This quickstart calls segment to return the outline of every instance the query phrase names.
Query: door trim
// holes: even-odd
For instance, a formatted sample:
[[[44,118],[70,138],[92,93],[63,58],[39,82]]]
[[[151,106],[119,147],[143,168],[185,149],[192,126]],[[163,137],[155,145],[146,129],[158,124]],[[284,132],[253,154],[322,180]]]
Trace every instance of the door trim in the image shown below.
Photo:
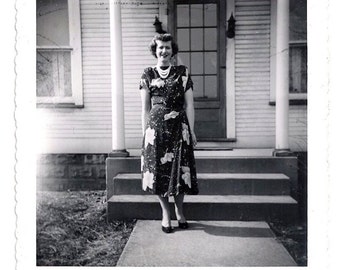
[[[226,137],[222,140],[215,140],[217,141],[236,142],[236,117],[235,94],[235,38],[229,40],[226,36],[225,48],[226,54],[225,64],[226,68],[225,71],[226,73],[224,102],[225,106],[225,121]],[[174,35],[175,27],[175,19],[174,12],[175,4],[173,0],[167,0],[167,12],[168,16],[166,16],[167,21],[166,23],[168,32]],[[228,20],[232,12],[235,17],[235,0],[226,0],[225,9],[226,7],[226,20]]]
[[[235,95],[235,38],[230,39],[226,37],[226,97],[226,134],[227,140],[236,141],[236,118]],[[235,16],[235,0],[227,0],[226,9],[226,19],[228,20],[233,12]],[[237,26],[236,29],[237,32]]]

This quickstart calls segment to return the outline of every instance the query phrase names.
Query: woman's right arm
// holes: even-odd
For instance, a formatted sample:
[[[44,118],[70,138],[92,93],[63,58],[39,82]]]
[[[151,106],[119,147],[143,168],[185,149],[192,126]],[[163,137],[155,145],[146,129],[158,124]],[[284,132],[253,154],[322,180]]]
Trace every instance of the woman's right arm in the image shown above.
[[[144,136],[144,134],[146,129],[147,119],[148,119],[151,107],[151,100],[149,91],[148,91],[145,89],[141,89],[140,92],[141,92],[142,106],[142,131]]]

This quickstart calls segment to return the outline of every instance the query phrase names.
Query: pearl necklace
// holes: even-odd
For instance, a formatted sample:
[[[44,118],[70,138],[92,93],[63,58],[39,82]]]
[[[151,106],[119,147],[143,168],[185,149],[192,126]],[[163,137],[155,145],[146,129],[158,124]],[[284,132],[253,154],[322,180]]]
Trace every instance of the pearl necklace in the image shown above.
[[[157,66],[157,70],[161,78],[163,79],[167,78],[170,72],[171,66],[170,64],[168,68],[164,70],[159,67],[161,66]]]

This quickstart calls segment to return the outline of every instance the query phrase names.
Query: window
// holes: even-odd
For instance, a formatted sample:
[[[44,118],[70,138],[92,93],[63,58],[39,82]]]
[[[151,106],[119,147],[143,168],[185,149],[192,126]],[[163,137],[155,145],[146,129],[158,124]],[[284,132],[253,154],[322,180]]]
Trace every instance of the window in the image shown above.
[[[307,0],[290,0],[290,13],[289,38],[290,42],[289,51],[289,91],[290,95],[294,100],[294,96],[301,97],[299,98],[306,97],[307,89]]]
[[[176,33],[179,49],[177,56],[177,60],[179,64],[184,64],[189,68],[195,88],[194,94],[195,100],[215,100],[219,98],[218,81],[218,24],[217,17],[218,11],[216,3],[206,3],[206,0],[204,4],[177,4],[176,9],[177,16],[176,27]]]
[[[79,0],[37,0],[36,5],[37,38],[36,77],[36,92],[38,105],[69,106],[83,106],[82,80],[81,55],[80,22],[80,13]]]

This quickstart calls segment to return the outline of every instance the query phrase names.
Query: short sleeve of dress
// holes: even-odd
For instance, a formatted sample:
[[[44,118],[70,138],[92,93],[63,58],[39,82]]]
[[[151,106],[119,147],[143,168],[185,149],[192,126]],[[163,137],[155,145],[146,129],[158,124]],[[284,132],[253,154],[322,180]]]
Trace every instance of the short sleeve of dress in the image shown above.
[[[139,87],[140,90],[144,89],[148,91],[149,93],[149,82],[147,73],[147,69],[145,69],[142,75],[140,80]]]
[[[192,89],[193,91],[193,83],[187,67],[185,67],[185,72],[183,74],[182,78],[184,90],[186,92],[187,90]]]

